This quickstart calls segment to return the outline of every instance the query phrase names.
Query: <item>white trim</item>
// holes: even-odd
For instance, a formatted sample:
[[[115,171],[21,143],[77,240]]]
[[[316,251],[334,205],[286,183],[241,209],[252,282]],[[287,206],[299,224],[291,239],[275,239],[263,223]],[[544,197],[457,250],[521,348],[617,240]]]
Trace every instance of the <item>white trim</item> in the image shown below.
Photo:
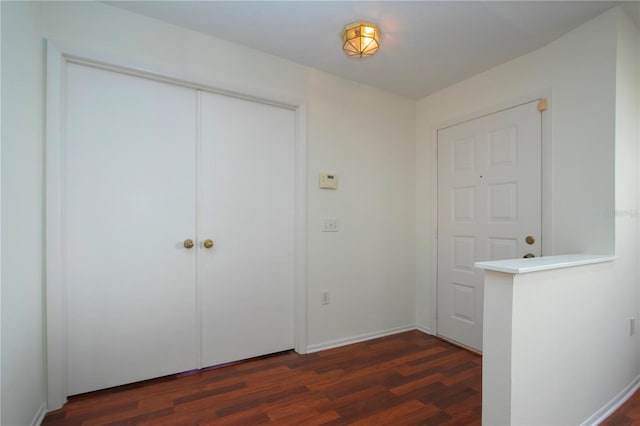
[[[541,170],[542,179],[541,186],[542,197],[541,202],[541,214],[542,228],[541,232],[542,244],[541,251],[542,255],[553,255],[552,228],[552,150],[551,113],[553,105],[551,98],[552,92],[550,87],[524,95],[477,110],[473,113],[465,114],[444,121],[432,127],[431,131],[432,173],[432,195],[431,199],[432,213],[432,236],[431,240],[432,266],[431,280],[435,284],[431,287],[432,307],[432,327],[437,337],[438,323],[437,319],[438,305],[437,301],[438,277],[438,181],[437,177],[438,163],[438,131],[458,124],[532,102],[545,97],[548,101],[548,109],[542,113]]]
[[[277,106],[293,110],[304,104],[304,98],[294,95],[286,94],[276,90],[270,90],[250,84],[242,84],[233,78],[225,79],[213,78],[210,73],[200,73],[193,69],[171,65],[161,62],[153,62],[147,58],[127,56],[105,51],[101,51],[70,43],[47,39],[47,44],[54,44],[64,57],[72,62],[110,70],[132,75],[137,75],[145,78],[186,87]]]
[[[0,149],[0,205],[2,204],[1,200],[3,199],[1,194],[2,190],[2,171],[2,166],[1,155],[2,149]],[[0,233],[0,271],[2,272],[2,245],[1,230]],[[2,395],[2,368],[0,368],[0,405],[1,407]],[[2,291],[0,290],[0,314],[0,318],[2,318]],[[2,331],[2,327],[0,327],[0,356],[2,353],[2,343],[3,339],[1,337]],[[2,228],[2,208],[0,207],[0,231]],[[2,116],[1,111],[2,107],[0,102],[0,130],[2,127]],[[0,273],[0,289],[2,288],[2,276],[1,272]],[[0,54],[0,70],[2,70],[2,59]],[[2,12],[0,7],[0,22],[2,22],[1,18]],[[1,420],[1,414],[0,416],[0,422]]]
[[[614,261],[620,258],[619,257],[607,255],[581,254],[566,254],[568,255],[547,256],[529,259],[511,259],[492,261],[475,262],[475,268],[513,274],[521,274],[574,267]]]
[[[306,254],[307,242],[306,243],[307,214],[306,182],[307,170],[307,107],[303,104],[296,109],[296,144],[295,151],[294,224],[294,269],[293,273],[294,279],[294,348],[296,352],[302,354],[306,353],[307,339],[307,309]]]
[[[54,44],[47,42],[46,132],[45,167],[45,240],[47,351],[47,373],[48,381],[47,406],[53,410],[60,409],[67,400],[66,323],[65,317],[66,305],[64,286],[64,259],[63,234],[64,224],[62,207],[64,198],[63,187],[64,154],[62,150],[63,129],[62,125],[63,121],[64,60],[61,52]]]
[[[413,330],[417,329],[415,325],[407,325],[405,326],[397,327],[381,331],[368,333],[330,341],[318,344],[311,345],[307,347],[307,353],[311,353],[348,345],[391,335]]]
[[[432,221],[431,226],[432,231],[431,248],[431,268],[432,274],[431,279],[434,284],[431,288],[431,303],[432,321],[431,328],[433,331],[433,335],[437,335],[438,325],[438,280],[438,239],[439,235],[438,222],[438,135],[438,128],[437,126],[431,130],[433,142],[431,147],[432,157],[431,165],[432,180],[431,217]]]
[[[601,423],[618,409],[623,404],[632,397],[635,392],[640,388],[640,375],[634,378],[625,388],[607,403],[584,421],[581,425],[596,425]]]
[[[196,90],[195,97],[196,106],[195,104],[196,118],[195,122],[196,130],[196,136],[194,157],[195,167],[195,207],[194,205],[195,216],[194,220],[195,226],[195,230],[194,234],[196,242],[195,264],[196,270],[195,276],[196,282],[195,290],[196,322],[196,365],[198,369],[204,368],[202,356],[203,351],[202,320],[202,296],[203,288],[202,283],[206,281],[202,278],[202,271],[199,264],[202,253],[200,248],[205,246],[200,240],[200,208],[203,197],[201,191],[201,171],[203,170],[201,161],[202,141],[202,112],[201,108],[202,100],[202,91]]]
[[[31,426],[40,426],[45,417],[47,413],[47,405],[43,402],[39,408],[33,419],[31,423]]]
[[[431,329],[420,325],[416,325],[415,329],[426,334],[431,336],[435,336],[435,333]]]
[[[296,118],[294,196],[294,296],[294,349],[300,353],[305,353],[307,334],[306,280],[306,181],[307,161],[306,156],[307,132],[306,107],[303,102],[297,102],[285,97],[268,96],[260,92],[240,92],[231,87],[195,83],[182,73],[173,72],[165,74],[162,67],[156,67],[162,71],[146,71],[155,67],[142,66],[119,59],[114,59],[113,55],[92,52],[46,40],[47,51],[46,148],[46,202],[45,234],[46,238],[46,292],[48,407],[52,410],[61,408],[67,400],[66,305],[64,258],[64,172],[64,115],[65,69],[68,62],[86,65],[137,76],[176,85],[284,108],[295,112]]]
[[[542,154],[541,158],[542,166],[541,189],[542,187],[541,202],[542,213],[541,220],[541,255],[546,256],[553,255],[553,231],[552,193],[553,189],[552,180],[553,176],[552,169],[552,111],[551,88],[538,94],[540,98],[547,98],[548,104],[547,110],[542,113]]]
[[[446,119],[434,126],[435,130],[440,130],[459,124],[506,110],[532,102],[546,97],[548,101],[548,111],[550,110],[551,104],[550,100],[551,92],[551,88],[547,89],[543,89],[520,96],[514,97],[487,107],[481,108],[473,112],[459,115],[450,119]]]
[[[482,356],[482,351],[479,350],[475,348],[471,347],[452,339],[446,337],[441,335],[436,335],[437,338],[442,340],[453,345],[476,354]]]
[[[139,77],[158,82],[170,84],[198,91],[203,91],[216,94],[278,107],[293,110],[297,107],[285,102],[281,102],[264,98],[260,96],[253,96],[231,90],[226,90],[203,84],[195,83],[172,77],[168,77],[152,72],[139,70],[125,66],[109,64],[99,60],[89,59],[84,58],[73,55],[64,54],[65,62],[85,66],[135,77]]]

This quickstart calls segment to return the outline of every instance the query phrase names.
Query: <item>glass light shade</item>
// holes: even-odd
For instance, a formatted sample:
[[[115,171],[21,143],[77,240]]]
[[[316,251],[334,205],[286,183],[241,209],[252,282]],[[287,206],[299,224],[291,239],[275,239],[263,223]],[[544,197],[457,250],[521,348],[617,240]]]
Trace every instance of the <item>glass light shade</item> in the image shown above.
[[[344,51],[348,56],[358,58],[363,58],[371,56],[377,52],[379,45],[380,32],[376,24],[362,21],[358,21],[345,26],[341,33]]]

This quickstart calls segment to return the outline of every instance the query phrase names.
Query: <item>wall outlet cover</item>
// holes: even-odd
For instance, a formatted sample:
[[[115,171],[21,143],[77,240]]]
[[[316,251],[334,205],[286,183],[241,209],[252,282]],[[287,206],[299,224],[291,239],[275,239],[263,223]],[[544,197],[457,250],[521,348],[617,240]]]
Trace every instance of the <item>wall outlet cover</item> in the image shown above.
[[[323,228],[323,232],[338,232],[339,230],[339,225],[338,218],[326,218],[324,219]]]

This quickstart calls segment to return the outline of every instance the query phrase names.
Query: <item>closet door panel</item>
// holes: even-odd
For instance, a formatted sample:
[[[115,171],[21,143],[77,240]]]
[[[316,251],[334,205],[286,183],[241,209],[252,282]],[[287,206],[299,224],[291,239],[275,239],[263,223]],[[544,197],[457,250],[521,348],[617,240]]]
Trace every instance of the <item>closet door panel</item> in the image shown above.
[[[202,319],[202,366],[209,366],[293,348],[293,216],[295,113],[286,109],[209,93],[201,92],[200,101],[199,212],[199,282]],[[209,238],[216,244],[211,248],[204,247],[203,242]]]
[[[184,239],[195,239],[195,206],[196,94],[193,90],[81,65],[70,64],[67,69],[66,90],[66,115],[64,233],[67,305],[68,394],[75,394],[192,369],[198,366],[196,295],[196,248],[186,249],[183,244]]]

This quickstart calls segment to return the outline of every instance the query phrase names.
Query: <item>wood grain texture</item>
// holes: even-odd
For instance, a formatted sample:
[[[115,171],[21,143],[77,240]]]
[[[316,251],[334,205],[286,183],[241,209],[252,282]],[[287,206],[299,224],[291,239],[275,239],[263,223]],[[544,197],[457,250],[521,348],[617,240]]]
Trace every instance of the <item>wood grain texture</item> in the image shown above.
[[[640,425],[640,390],[635,392],[629,400],[628,400],[603,422],[602,421],[601,426],[619,426]]]
[[[480,425],[481,413],[481,357],[418,331],[412,331],[307,355],[285,352],[221,367],[180,374],[71,397],[62,409],[48,414],[43,422],[44,426],[75,425],[249,425],[268,424],[291,425]]]

